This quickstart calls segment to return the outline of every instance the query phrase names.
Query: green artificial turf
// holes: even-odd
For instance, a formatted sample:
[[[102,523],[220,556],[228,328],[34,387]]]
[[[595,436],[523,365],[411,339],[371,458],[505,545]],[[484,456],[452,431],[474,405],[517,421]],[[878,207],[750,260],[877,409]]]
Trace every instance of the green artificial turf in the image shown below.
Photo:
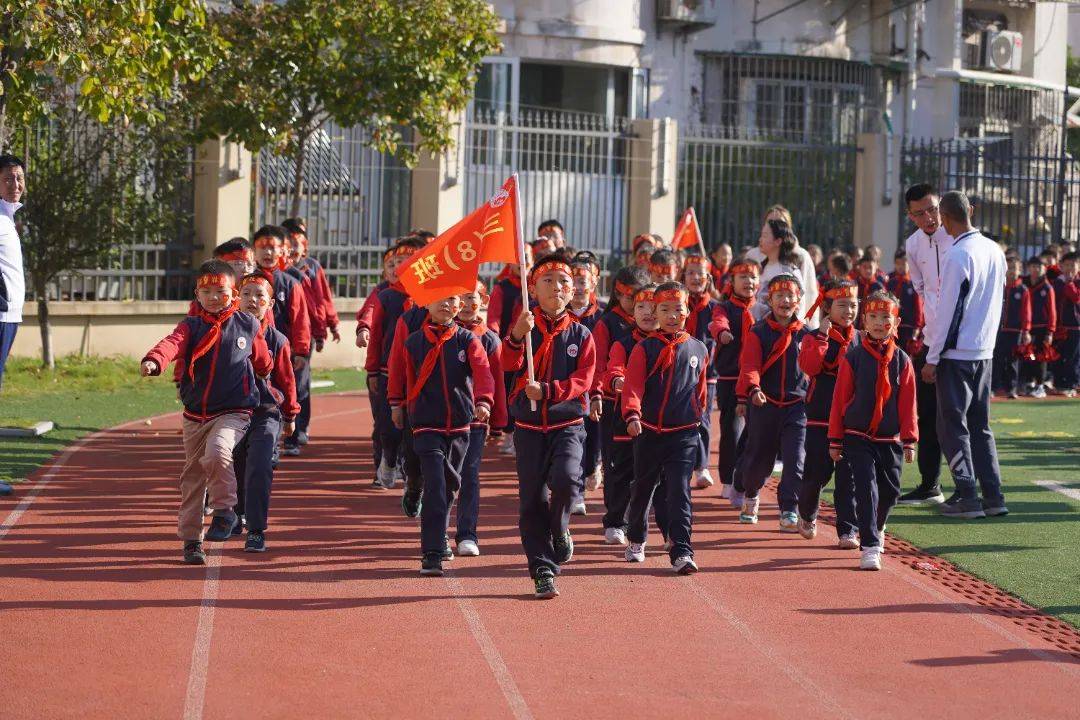
[[[0,392],[0,424],[20,425],[41,420],[52,420],[56,428],[44,436],[33,438],[0,438],[0,480],[18,483],[72,442],[94,431],[136,419],[182,410],[169,376],[142,379],[139,375],[137,361],[132,359],[68,356],[58,360],[55,370],[43,370],[37,360],[22,359],[9,360]],[[315,369],[312,379],[333,380],[335,387],[314,390],[317,393],[357,390],[363,388],[363,374],[356,369],[324,370]]]
[[[950,561],[977,576],[1080,628],[1080,502],[1032,483],[1036,480],[1050,481],[1080,490],[1080,400],[1049,399],[1040,401],[994,402],[991,412],[991,427],[995,432],[1009,516],[971,521],[947,519],[931,508],[897,507],[889,519],[888,531]],[[916,464],[905,466],[903,486],[905,492],[919,483]],[[942,481],[946,496],[953,488],[948,468],[943,466]]]

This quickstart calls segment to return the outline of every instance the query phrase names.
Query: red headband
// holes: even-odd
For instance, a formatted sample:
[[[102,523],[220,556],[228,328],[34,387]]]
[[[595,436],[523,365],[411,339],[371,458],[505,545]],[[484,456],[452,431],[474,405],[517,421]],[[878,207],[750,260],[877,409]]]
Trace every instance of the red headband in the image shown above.
[[[572,266],[572,274],[575,276],[582,275],[586,275],[595,277],[599,275],[598,271],[595,270],[593,265],[591,264],[581,264]]]
[[[858,288],[854,285],[834,288],[819,292],[817,298],[806,314],[806,319],[812,318],[818,309],[826,299],[831,300],[846,298],[857,299],[858,295]]]
[[[533,268],[529,275],[530,282],[535,278],[547,272],[556,271],[561,271],[572,277],[572,267],[564,262],[555,260],[548,261],[544,260]]]
[[[745,274],[759,276],[760,274],[760,266],[754,263],[739,263],[729,269],[729,272],[732,276],[740,274]]]
[[[615,292],[621,295],[629,296],[633,297],[634,293],[636,292],[636,288],[633,286],[625,284],[617,280],[614,284]]]
[[[676,273],[678,270],[678,264],[673,262],[663,264],[650,262],[649,265],[650,272],[657,273],[667,273],[673,267]]]
[[[239,289],[241,290],[247,285],[259,283],[264,284],[268,290],[272,291],[272,286],[269,280],[264,275],[248,275],[240,280]]]
[[[684,261],[684,268],[693,265],[701,266],[703,268],[707,270],[711,269],[712,265],[708,258],[700,255],[688,255]]]
[[[257,248],[269,245],[276,246],[284,241],[277,237],[272,235],[265,235],[257,238],[253,241],[253,245]]]
[[[880,299],[867,301],[864,305],[863,313],[878,312],[886,312],[895,317],[899,316],[900,309],[897,303],[890,300],[883,300]]]
[[[643,302],[655,302],[655,290],[650,288],[643,288],[635,293],[633,297],[633,303],[636,305]]]
[[[780,280],[782,281],[770,282],[768,286],[768,294],[770,295],[774,292],[788,290],[800,297],[802,296],[802,290],[800,285],[796,282],[789,280]]]
[[[413,255],[417,250],[417,248],[407,245],[401,245],[399,246],[394,246],[388,249],[384,254],[384,262],[391,257],[401,255]]]
[[[208,273],[199,276],[197,280],[197,288],[209,287],[214,286],[219,286],[230,290],[234,287],[235,281],[233,276],[228,274],[220,274]]]
[[[679,288],[671,288],[654,292],[653,298],[656,303],[675,301],[685,304],[688,300],[689,296],[687,291]]]
[[[217,256],[218,259],[228,262],[239,261],[252,262],[254,258],[252,250],[247,248],[243,248],[227,253]]]

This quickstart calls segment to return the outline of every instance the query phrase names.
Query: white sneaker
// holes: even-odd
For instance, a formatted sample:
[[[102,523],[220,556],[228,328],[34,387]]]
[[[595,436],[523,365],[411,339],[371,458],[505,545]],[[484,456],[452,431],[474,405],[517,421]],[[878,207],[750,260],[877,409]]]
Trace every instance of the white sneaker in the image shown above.
[[[758,520],[759,502],[760,498],[756,497],[752,498],[744,497],[741,508],[739,519],[740,523],[747,524],[756,524]]]
[[[859,548],[859,542],[857,534],[851,533],[839,537],[838,542],[838,548],[847,550]]]
[[[708,468],[707,468],[694,471],[694,485],[695,489],[705,489],[714,485],[714,481]]]
[[[481,555],[477,542],[469,539],[460,541],[456,545],[456,553],[458,556],[469,557],[473,557]]]
[[[804,538],[810,540],[815,539],[817,532],[817,525],[816,520],[804,520],[800,517],[797,527],[799,534]]]
[[[1030,397],[1038,399],[1042,399],[1046,397],[1046,390],[1043,385],[1039,385],[1031,392]]]
[[[645,543],[630,543],[625,551],[625,558],[627,562],[645,562]]]
[[[860,569],[865,570],[881,570],[881,548],[877,546],[862,549],[860,563]]]
[[[571,506],[570,512],[572,516],[573,515],[583,516],[587,515],[587,510],[586,505],[584,500],[580,500],[574,502]]]
[[[500,454],[511,456],[516,454],[513,436],[513,432],[509,432],[505,436],[503,441],[499,448]]]
[[[613,527],[605,529],[605,543],[612,545],[626,545],[628,542],[623,528]]]
[[[385,488],[390,488],[393,486],[392,475],[393,470],[385,458],[383,458],[376,471],[376,477],[373,485]]]
[[[586,480],[586,490],[591,491],[596,491],[602,486],[603,478],[603,473],[602,468],[598,465],[596,469]]]
[[[720,494],[721,499],[730,499],[732,495],[733,491],[733,485],[722,484]]]
[[[672,568],[675,573],[682,575],[687,575],[696,573],[699,569],[692,557],[687,556],[683,556],[676,559],[672,564]]]
[[[391,470],[384,480],[384,485],[389,489],[395,488],[399,483],[404,484],[404,476],[403,471],[398,467],[396,466],[391,468]]]

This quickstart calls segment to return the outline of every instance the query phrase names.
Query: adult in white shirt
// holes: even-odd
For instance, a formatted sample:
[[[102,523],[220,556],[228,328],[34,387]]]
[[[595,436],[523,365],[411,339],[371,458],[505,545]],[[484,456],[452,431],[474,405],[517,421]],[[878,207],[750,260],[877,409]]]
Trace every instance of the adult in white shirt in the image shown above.
[[[759,246],[748,251],[744,257],[764,265],[756,301],[751,311],[757,321],[768,313],[767,296],[767,285],[769,280],[779,274],[791,274],[798,278],[804,291],[799,305],[798,316],[811,328],[817,328],[817,317],[806,319],[806,314],[816,301],[818,290],[816,270],[813,260],[807,251],[801,247],[795,234],[790,212],[781,205],[773,205],[766,213],[759,238]],[[777,230],[770,226],[770,221],[780,221],[785,225],[784,238],[777,237]],[[791,243],[786,242],[789,236]]]
[[[934,319],[938,308],[939,280],[946,253],[953,244],[953,240],[941,223],[938,192],[928,183],[919,183],[907,189],[905,196],[908,217],[918,228],[905,241],[910,276],[915,290],[922,297],[925,323],[923,334],[924,349],[913,357],[916,373],[916,394],[920,440],[917,457],[921,480],[916,488],[900,496],[898,503],[908,505],[936,505],[945,501],[940,485],[941,465],[941,448],[937,438],[937,398],[935,386],[921,380],[920,371],[925,362],[926,349],[932,338]]]
[[[23,162],[13,155],[0,155],[0,388],[2,384],[5,365],[19,325],[22,320],[22,310],[25,298],[25,288],[21,244],[14,222],[14,214],[21,206],[20,200],[25,190],[25,170]],[[13,491],[9,484],[0,482],[0,495],[9,495]]]
[[[939,439],[956,486],[957,499],[943,506],[942,515],[966,519],[1008,514],[1003,495],[995,439],[989,425],[992,357],[1002,310],[1001,298],[1006,279],[1006,261],[1000,247],[972,226],[970,203],[963,193],[952,191],[941,196],[940,211],[943,224],[955,241],[945,256],[941,271],[937,311],[934,316],[925,364],[921,372],[924,381],[937,384]]]

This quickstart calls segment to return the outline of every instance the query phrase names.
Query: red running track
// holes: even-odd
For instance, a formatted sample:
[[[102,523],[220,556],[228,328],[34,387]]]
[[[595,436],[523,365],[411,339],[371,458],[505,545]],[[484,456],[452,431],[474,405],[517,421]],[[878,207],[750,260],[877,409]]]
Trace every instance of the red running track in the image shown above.
[[[355,394],[316,397],[312,442],[302,459],[284,459],[273,495],[268,554],[243,554],[241,540],[213,546],[208,567],[182,566],[175,526],[180,443],[176,415],[100,433],[61,457],[0,508],[0,718],[538,718],[719,717],[746,718],[1076,718],[1080,700],[1080,657],[887,554],[883,573],[858,572],[857,553],[835,550],[830,526],[813,542],[776,532],[776,506],[767,504],[759,526],[743,526],[714,490],[695,496],[695,546],[702,571],[693,577],[672,576],[665,554],[652,550],[645,564],[630,566],[599,535],[599,499],[591,498],[592,516],[573,519],[577,552],[559,580],[562,597],[546,603],[533,600],[517,536],[515,486],[510,464],[491,453],[482,482],[481,558],[455,558],[444,578],[420,578],[417,523],[401,516],[398,492],[371,489],[367,399]]]

